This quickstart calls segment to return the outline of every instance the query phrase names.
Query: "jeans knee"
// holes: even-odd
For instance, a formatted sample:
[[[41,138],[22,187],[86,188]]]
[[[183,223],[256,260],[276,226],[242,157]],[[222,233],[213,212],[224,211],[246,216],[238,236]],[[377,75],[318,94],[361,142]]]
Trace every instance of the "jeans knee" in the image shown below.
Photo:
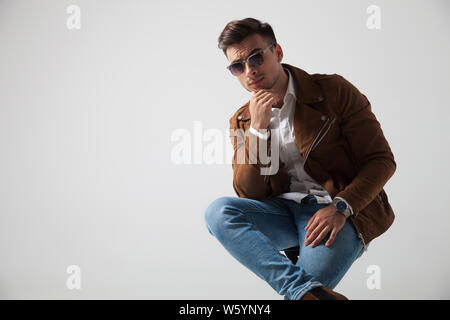
[[[221,229],[225,226],[227,218],[227,212],[230,205],[234,198],[232,197],[228,197],[224,196],[216,199],[211,203],[209,205],[205,211],[204,216],[207,228],[210,233],[215,236]]]

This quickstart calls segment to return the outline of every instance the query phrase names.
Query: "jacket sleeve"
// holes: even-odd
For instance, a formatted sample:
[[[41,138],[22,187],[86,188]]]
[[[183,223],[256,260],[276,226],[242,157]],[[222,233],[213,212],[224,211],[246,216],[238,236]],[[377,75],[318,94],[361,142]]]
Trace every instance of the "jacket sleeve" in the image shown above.
[[[261,161],[260,157],[257,157],[259,151],[260,141],[267,147],[265,155],[270,158],[271,142],[270,134],[267,140],[261,139],[247,130],[245,132],[243,128],[238,128],[236,117],[235,116],[230,119],[230,137],[234,151],[232,163],[233,175],[233,187],[236,193],[239,197],[260,200],[267,198],[270,193],[269,176],[262,173],[261,169],[270,167],[270,161],[265,164]]]
[[[396,168],[396,163],[392,152],[388,143],[383,134],[380,124],[372,112],[370,103],[366,97],[359,90],[343,77],[338,75],[337,95],[337,99],[336,105],[340,108],[341,132],[349,144],[355,161],[357,166],[357,174],[351,182],[341,191],[335,195],[345,199],[352,207],[355,214],[366,207],[378,194],[386,183],[394,173]]]

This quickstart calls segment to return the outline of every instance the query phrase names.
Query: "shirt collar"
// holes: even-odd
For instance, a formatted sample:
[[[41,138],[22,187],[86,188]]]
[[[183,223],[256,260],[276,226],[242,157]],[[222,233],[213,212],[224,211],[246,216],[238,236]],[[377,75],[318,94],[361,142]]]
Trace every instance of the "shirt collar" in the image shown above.
[[[292,76],[290,71],[286,68],[282,68],[288,73],[288,84],[286,92],[284,98],[283,102],[283,106],[280,108],[276,108],[272,107],[272,110],[278,112],[282,113],[286,113],[287,109],[287,107],[286,106],[291,104],[291,100],[295,101],[297,99],[296,94],[294,80]]]
[[[286,68],[282,68],[287,71],[289,79],[288,81],[288,85],[286,93],[284,99],[285,104],[286,102],[287,98],[290,94],[295,99],[297,98],[296,95],[295,89],[294,80],[292,76],[290,71]]]

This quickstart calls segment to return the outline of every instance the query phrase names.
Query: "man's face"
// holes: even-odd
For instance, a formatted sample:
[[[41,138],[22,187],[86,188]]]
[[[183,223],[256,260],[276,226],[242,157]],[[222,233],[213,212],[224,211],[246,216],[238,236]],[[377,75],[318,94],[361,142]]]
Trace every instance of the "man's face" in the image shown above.
[[[257,91],[261,89],[265,89],[270,90],[278,80],[282,69],[281,62],[283,54],[280,46],[278,44],[265,52],[264,57],[264,62],[261,66],[254,68],[247,63],[246,62],[244,72],[237,77],[242,86],[249,91]],[[247,37],[242,41],[240,43],[229,46],[226,51],[227,57],[231,64],[236,61],[243,61],[250,55],[266,48],[271,44],[266,42],[266,40],[258,34],[254,34]],[[262,78],[263,79],[255,84],[251,83]]]

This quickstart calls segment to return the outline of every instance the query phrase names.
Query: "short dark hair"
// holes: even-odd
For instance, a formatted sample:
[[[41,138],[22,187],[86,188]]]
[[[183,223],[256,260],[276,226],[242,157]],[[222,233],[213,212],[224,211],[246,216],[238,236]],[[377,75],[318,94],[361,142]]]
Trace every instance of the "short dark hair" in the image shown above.
[[[266,40],[268,44],[276,44],[276,39],[272,27],[267,23],[263,23],[257,19],[251,18],[247,18],[240,20],[234,20],[228,23],[223,30],[220,35],[218,39],[218,45],[219,49],[222,49],[226,57],[226,51],[229,46],[239,43],[243,40],[248,36],[254,34],[259,34]]]

